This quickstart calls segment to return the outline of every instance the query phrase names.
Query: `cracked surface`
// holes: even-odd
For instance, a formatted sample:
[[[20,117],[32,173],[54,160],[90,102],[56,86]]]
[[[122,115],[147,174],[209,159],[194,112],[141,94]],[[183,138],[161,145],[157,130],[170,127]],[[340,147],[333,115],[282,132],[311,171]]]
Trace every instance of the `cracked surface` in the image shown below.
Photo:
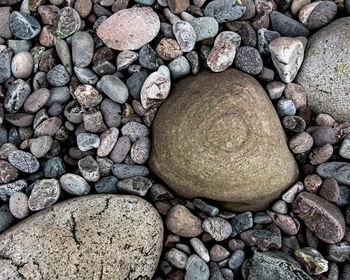
[[[134,196],[108,195],[92,195],[65,201],[32,216],[4,233],[0,237],[0,279],[129,279],[151,279],[156,269],[161,252],[163,240],[163,223],[158,213],[149,203],[142,199]]]

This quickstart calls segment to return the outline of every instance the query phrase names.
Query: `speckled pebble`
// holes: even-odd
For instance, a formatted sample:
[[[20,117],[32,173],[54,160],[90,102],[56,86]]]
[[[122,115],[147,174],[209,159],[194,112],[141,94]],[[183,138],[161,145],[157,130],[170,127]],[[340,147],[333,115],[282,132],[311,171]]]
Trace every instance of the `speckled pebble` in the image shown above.
[[[61,190],[59,182],[55,179],[44,179],[35,183],[34,188],[33,188],[28,200],[28,206],[31,211],[38,211],[46,208],[51,206],[59,199],[61,192]]]
[[[261,57],[259,53],[255,48],[247,46],[243,46],[243,47],[238,48],[234,61],[236,68],[242,71],[252,75],[256,75],[260,73],[263,69],[263,62]]]
[[[63,190],[70,194],[79,196],[88,194],[90,191],[90,187],[88,183],[80,176],[75,174],[67,173],[59,178],[59,182]]]
[[[218,217],[210,217],[206,219],[205,219],[202,224],[202,228],[207,232],[217,241],[222,241],[230,237],[230,236],[232,232],[232,227],[229,222],[222,218]]]
[[[170,62],[168,65],[170,71],[173,79],[178,79],[188,75],[190,73],[191,69],[190,65],[187,59],[183,56],[179,56]]]
[[[227,0],[215,0],[210,2],[209,2],[207,6],[205,7],[204,12],[205,16],[209,17],[213,17],[220,23],[237,20],[241,18],[244,14],[246,11],[246,7],[239,4],[241,3],[237,1]]]
[[[33,38],[39,35],[41,28],[40,24],[34,17],[27,15],[24,14],[18,11],[15,11],[11,13],[10,18],[10,28],[13,35],[21,39],[28,40]]]
[[[96,134],[88,133],[80,133],[77,137],[77,142],[78,148],[82,151],[86,151],[90,150],[94,148],[98,148],[100,144],[100,139]]]
[[[70,7],[65,7],[60,10],[60,11],[58,15],[55,19],[53,29],[54,27],[54,33],[57,37],[61,38],[65,38],[73,34],[80,29],[81,25],[81,20],[79,15],[77,11],[74,9]]]
[[[194,29],[190,23],[183,21],[177,21],[173,26],[173,32],[176,39],[180,47],[183,52],[190,52],[195,47],[196,39],[197,39],[195,30]]]
[[[188,259],[186,265],[186,267],[185,280],[208,280],[209,278],[209,274],[210,274],[208,265],[197,255],[191,255]]]
[[[47,73],[47,80],[51,86],[61,87],[67,84],[70,80],[70,76],[66,69],[62,64],[59,64],[55,66]]]
[[[149,171],[147,167],[139,165],[119,164],[115,164],[112,168],[113,175],[114,175],[119,179],[126,179],[137,176],[147,176],[149,175]]]
[[[11,196],[9,202],[9,208],[13,216],[18,219],[23,219],[27,217],[29,215],[30,211],[28,205],[28,198],[26,194],[22,192],[17,192],[12,195]]]
[[[141,176],[133,176],[132,178],[126,179],[119,181],[118,180],[117,186],[120,191],[131,194],[141,196],[145,196],[147,192],[152,185],[152,182],[148,178]]]
[[[138,139],[141,137],[147,137],[149,134],[150,133],[148,128],[144,125],[140,123],[131,121],[124,125],[121,130],[122,134],[129,137],[130,140],[133,144]]]
[[[11,164],[16,168],[21,171],[27,173],[35,173],[39,168],[39,163],[37,159],[31,154],[27,152],[19,150],[15,150],[10,154],[8,159]]]

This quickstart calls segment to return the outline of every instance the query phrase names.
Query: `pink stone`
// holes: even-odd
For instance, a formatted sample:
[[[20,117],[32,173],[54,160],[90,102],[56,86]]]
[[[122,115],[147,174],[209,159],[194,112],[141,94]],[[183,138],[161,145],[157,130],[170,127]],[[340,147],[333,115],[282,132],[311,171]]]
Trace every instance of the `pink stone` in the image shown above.
[[[128,9],[120,10],[106,20],[98,27],[97,32],[98,37],[110,48],[117,50],[137,50],[154,39],[160,30],[160,23],[158,15],[149,7],[136,7]]]

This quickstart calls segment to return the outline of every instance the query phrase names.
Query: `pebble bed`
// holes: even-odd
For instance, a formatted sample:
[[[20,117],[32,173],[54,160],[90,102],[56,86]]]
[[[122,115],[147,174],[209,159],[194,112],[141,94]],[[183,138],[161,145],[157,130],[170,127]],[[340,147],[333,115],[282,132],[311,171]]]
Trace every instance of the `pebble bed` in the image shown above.
[[[328,114],[314,114],[307,104],[306,94],[303,87],[293,82],[301,66],[308,37],[316,31],[336,19],[350,14],[350,1],[270,0],[176,0],[0,0],[0,233],[34,213],[72,197],[96,193],[137,195],[151,202],[163,218],[165,229],[163,253],[153,279],[323,279],[350,279],[350,184],[350,122],[338,123]],[[195,75],[205,68],[218,73],[231,67],[235,68],[254,76],[262,83],[275,107],[287,136],[290,150],[294,153],[300,168],[300,180],[289,189],[267,211],[235,213],[221,209],[200,198],[187,200],[177,197],[148,170],[147,163],[151,148],[151,127],[158,108],[169,95],[172,83],[188,75]],[[289,259],[280,253],[289,253]]]

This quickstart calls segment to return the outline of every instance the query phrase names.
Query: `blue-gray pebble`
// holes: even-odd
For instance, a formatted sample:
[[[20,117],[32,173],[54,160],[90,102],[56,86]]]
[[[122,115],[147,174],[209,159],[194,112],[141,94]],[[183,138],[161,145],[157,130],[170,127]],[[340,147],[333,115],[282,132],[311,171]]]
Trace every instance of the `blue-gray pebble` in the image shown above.
[[[67,174],[62,175],[60,179],[59,180],[61,186],[63,190],[70,194],[79,196],[88,194],[90,190],[90,185],[86,182],[84,178],[78,175],[69,173],[65,173]]]
[[[158,55],[155,51],[151,46],[147,44],[142,47],[139,52],[139,61],[140,65],[147,69],[152,70],[157,70],[160,65],[163,64],[162,61]]]
[[[172,78],[175,79],[181,78],[188,75],[190,73],[191,69],[191,67],[187,59],[183,56],[179,56],[171,61],[168,65],[168,67],[171,73]]]
[[[309,34],[309,31],[307,27],[300,22],[293,19],[281,13],[276,11],[272,11],[270,14],[270,18],[272,27],[273,30],[278,32],[281,36],[292,37],[305,36],[306,38]]]
[[[22,13],[17,11],[15,11],[11,13],[10,18],[10,28],[13,35],[21,39],[28,40],[29,40],[35,37],[40,34],[41,28],[40,23],[33,17]]]
[[[137,176],[147,176],[149,175],[149,171],[147,167],[146,166],[138,165],[118,164],[114,164],[112,168],[112,173],[119,179],[126,179]]]
[[[134,99],[140,99],[140,95],[141,89],[144,83],[148,76],[147,72],[143,71],[139,71],[139,72],[134,73],[127,79],[126,84],[130,94],[132,95]]]
[[[101,91],[107,95],[110,99],[118,103],[123,104],[125,103],[128,97],[128,89],[124,83],[117,77],[113,75],[106,75],[101,78],[101,79],[97,84],[97,89]]]
[[[50,159],[46,161],[46,162],[44,165],[43,170],[45,178],[58,178],[65,173],[65,166],[61,158],[59,157],[54,157]]]
[[[295,105],[293,101],[289,99],[281,99],[283,100],[279,100],[277,104],[277,112],[280,117],[284,117],[286,116],[295,115],[296,113],[296,109]]]
[[[242,250],[236,250],[231,256],[228,262],[228,264],[229,268],[234,269],[232,270],[239,268],[242,264],[245,258],[245,252]]]
[[[61,87],[67,84],[70,80],[70,76],[66,69],[62,64],[57,64],[59,65],[55,65],[47,74],[47,80],[51,86]]]
[[[340,197],[336,202],[336,204],[340,207],[346,206],[350,204],[350,189],[346,186],[341,185],[339,186],[340,192]]]
[[[11,64],[12,54],[10,50],[6,46],[2,45],[0,45],[0,84],[11,77]]]
[[[193,201],[193,205],[200,210],[212,217],[218,215],[219,211],[220,210],[216,207],[208,203],[201,199],[194,199]]]
[[[98,180],[95,184],[95,189],[97,193],[106,193],[113,194],[118,193],[118,189],[117,186],[118,180],[116,177],[112,176],[102,177],[99,181]]]
[[[244,213],[237,215],[231,219],[232,232],[231,236],[233,237],[248,229],[253,227],[253,220],[252,213],[250,212],[244,212]]]
[[[237,5],[235,0],[215,0],[210,2],[209,2],[205,9],[204,10],[204,15],[208,17],[213,17],[220,23],[237,20],[243,16],[246,10],[246,7],[238,5]]]
[[[187,261],[186,266],[185,280],[208,280],[210,274],[208,265],[197,255],[194,254],[189,257]]]
[[[219,29],[219,25],[216,19],[212,17],[200,17],[192,20],[190,23],[195,31],[196,33],[196,41],[199,41],[207,39],[214,37],[217,34]]]

